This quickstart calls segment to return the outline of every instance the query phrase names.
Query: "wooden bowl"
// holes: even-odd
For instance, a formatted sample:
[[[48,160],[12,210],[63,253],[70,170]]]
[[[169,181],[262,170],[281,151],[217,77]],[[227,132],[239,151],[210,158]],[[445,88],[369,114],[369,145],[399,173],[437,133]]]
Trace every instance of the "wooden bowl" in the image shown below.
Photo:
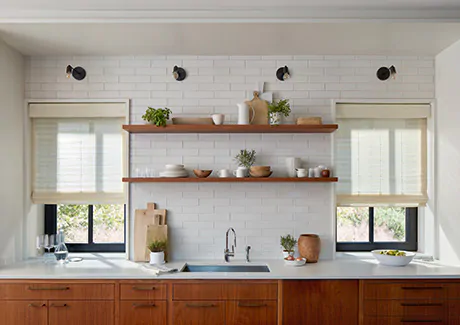
[[[250,176],[256,178],[266,178],[271,176],[273,172],[271,171],[250,171]]]
[[[193,170],[193,173],[199,178],[207,178],[212,172],[212,170],[195,170],[197,169]]]
[[[252,166],[251,168],[250,166],[250,171],[256,172],[257,173],[267,171],[265,172],[270,172],[271,168],[270,166]]]

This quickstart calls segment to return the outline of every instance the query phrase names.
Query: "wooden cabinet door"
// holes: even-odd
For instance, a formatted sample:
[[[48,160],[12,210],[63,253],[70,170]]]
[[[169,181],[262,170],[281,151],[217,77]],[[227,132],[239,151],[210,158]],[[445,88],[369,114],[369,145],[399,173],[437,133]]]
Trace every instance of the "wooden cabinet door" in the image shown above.
[[[357,280],[315,280],[313,281],[303,280],[296,281],[287,280],[282,282],[283,304],[283,324],[334,325],[358,325],[359,287]]]
[[[114,303],[111,301],[49,301],[49,325],[114,325]]]
[[[229,301],[226,306],[227,320],[226,325],[277,325],[277,301]]]
[[[48,325],[48,310],[46,301],[0,301],[0,312],[1,324],[22,325]]]
[[[120,304],[120,325],[167,325],[167,301],[122,301]]]
[[[173,325],[225,325],[225,302],[205,301],[182,301],[180,302],[173,302]]]

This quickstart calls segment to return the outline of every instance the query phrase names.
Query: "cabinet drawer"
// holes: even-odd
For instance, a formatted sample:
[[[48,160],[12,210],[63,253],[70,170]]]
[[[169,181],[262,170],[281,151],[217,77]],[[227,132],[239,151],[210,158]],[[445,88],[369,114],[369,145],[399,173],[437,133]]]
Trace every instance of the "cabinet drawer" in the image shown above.
[[[445,284],[441,283],[416,282],[394,283],[380,283],[373,282],[364,284],[364,299],[420,299],[431,300],[442,299],[446,297],[446,289]]]
[[[136,283],[131,284],[120,284],[120,296],[121,300],[167,300],[167,285],[163,284],[151,283],[141,283],[143,284]]]
[[[213,301],[185,301],[183,302],[173,302],[172,312],[173,322],[171,322],[175,325],[225,325],[225,302]]]
[[[364,302],[364,315],[369,316],[419,316],[417,315],[426,316],[437,316],[434,318],[443,318],[447,309],[447,303],[441,300],[437,301],[429,301],[425,302],[419,300],[415,301],[405,300],[368,300]]]
[[[430,325],[452,325],[454,324],[447,323],[442,319],[433,318],[413,317],[365,317],[363,324],[368,325],[419,325],[423,324]]]
[[[113,301],[81,301],[63,300],[61,301],[53,301],[49,302],[49,325],[59,325],[63,324],[68,325],[114,325],[114,314],[115,310]]]
[[[167,302],[163,301],[122,301],[120,305],[120,325],[167,325]]]
[[[228,301],[226,305],[227,320],[226,325],[277,325],[277,302],[272,300],[261,301],[261,300],[256,301],[244,300],[239,301]]]
[[[9,300],[34,299],[52,299],[101,300],[114,300],[114,284],[102,284],[98,283],[86,284],[75,284],[51,283],[33,283],[11,284],[4,284],[0,285],[0,299]]]
[[[173,300],[239,300],[243,299],[252,300],[266,300],[277,299],[277,283],[201,283],[191,284],[181,283],[179,284],[173,284]]]

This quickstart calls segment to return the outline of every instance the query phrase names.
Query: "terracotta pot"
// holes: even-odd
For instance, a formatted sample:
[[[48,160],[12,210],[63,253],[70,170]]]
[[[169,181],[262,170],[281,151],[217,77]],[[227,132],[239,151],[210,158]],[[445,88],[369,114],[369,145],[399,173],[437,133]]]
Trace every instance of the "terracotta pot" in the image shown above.
[[[317,263],[319,258],[321,247],[321,242],[319,236],[315,234],[303,234],[299,236],[298,244],[298,248],[300,256],[306,259],[308,263]]]

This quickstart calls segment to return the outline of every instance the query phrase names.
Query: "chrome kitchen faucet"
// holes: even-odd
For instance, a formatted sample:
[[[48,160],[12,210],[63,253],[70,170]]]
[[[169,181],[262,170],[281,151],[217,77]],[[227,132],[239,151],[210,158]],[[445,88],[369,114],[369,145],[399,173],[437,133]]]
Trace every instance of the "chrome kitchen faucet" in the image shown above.
[[[234,229],[233,228],[229,228],[226,233],[226,247],[224,251],[224,256],[225,262],[229,263],[229,257],[233,257],[235,256],[236,238],[236,233]],[[234,240],[234,245],[232,245],[232,251],[229,251],[229,245],[228,240],[230,230],[231,231],[233,232]]]

